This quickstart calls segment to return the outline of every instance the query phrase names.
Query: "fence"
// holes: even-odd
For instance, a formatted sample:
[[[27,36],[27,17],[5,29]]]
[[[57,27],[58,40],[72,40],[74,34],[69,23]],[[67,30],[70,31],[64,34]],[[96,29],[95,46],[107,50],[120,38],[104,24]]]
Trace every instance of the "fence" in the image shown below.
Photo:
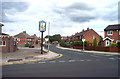
[[[85,50],[93,50],[98,51],[111,52],[120,52],[120,47],[99,47],[87,46],[89,47],[84,47]],[[81,46],[73,46],[74,49],[83,49],[83,47]]]

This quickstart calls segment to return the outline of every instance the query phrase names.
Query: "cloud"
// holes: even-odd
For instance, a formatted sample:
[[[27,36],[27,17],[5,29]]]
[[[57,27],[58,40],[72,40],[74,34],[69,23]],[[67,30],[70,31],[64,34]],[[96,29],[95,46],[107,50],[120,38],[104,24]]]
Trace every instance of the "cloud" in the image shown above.
[[[82,2],[76,2],[66,8],[66,9],[70,9],[83,10],[93,10],[94,8],[87,4]]]
[[[87,4],[82,2],[75,2],[70,5],[65,7],[57,7],[52,10],[57,13],[65,16],[66,17],[67,15],[68,19],[69,19],[74,22],[78,22],[79,23],[84,22],[88,22],[93,19],[96,19],[96,16],[93,12],[93,11],[95,8],[90,5]]]
[[[12,22],[16,21],[12,19],[7,16],[8,15],[14,15],[18,12],[23,12],[27,10],[29,6],[29,3],[25,2],[2,2],[2,13],[0,15],[2,18],[2,22]]]

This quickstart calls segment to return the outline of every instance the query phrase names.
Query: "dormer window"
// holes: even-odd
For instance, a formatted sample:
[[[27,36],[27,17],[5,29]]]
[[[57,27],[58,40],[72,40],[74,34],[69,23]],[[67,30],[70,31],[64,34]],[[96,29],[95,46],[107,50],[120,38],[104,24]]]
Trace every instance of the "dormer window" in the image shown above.
[[[107,35],[113,35],[113,31],[107,31]]]

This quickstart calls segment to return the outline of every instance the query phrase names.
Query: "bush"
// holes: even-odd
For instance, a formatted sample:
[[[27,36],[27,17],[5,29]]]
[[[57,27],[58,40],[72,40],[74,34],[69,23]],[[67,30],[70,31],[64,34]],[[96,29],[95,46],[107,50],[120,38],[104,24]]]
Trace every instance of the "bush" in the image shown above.
[[[120,42],[119,43],[118,41],[117,46],[120,47]]]
[[[93,42],[93,46],[95,46],[96,48],[97,44],[97,39],[95,38]]]
[[[36,44],[38,44],[38,40],[36,40]]]
[[[89,41],[85,41],[84,44],[84,46],[89,46]]]
[[[75,41],[71,44],[74,46],[83,46],[83,42],[81,41]]]
[[[116,43],[112,43],[111,46],[112,47],[117,47],[117,44]]]
[[[68,43],[63,40],[61,40],[60,45],[61,46],[66,47],[70,47],[70,43]]]
[[[105,47],[111,47],[109,45]]]
[[[26,42],[25,47],[29,47],[29,43],[27,43]]]

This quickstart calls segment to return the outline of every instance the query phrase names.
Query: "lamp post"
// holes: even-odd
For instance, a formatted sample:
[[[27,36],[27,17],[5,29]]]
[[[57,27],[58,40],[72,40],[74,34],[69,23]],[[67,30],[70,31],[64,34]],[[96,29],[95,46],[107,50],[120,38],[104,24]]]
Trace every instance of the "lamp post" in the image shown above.
[[[41,54],[43,54],[43,32],[47,31],[46,30],[46,22],[42,20],[43,21],[39,21],[39,30],[41,33]]]
[[[85,39],[84,38],[82,39],[83,43],[83,52],[84,50],[84,45]]]

